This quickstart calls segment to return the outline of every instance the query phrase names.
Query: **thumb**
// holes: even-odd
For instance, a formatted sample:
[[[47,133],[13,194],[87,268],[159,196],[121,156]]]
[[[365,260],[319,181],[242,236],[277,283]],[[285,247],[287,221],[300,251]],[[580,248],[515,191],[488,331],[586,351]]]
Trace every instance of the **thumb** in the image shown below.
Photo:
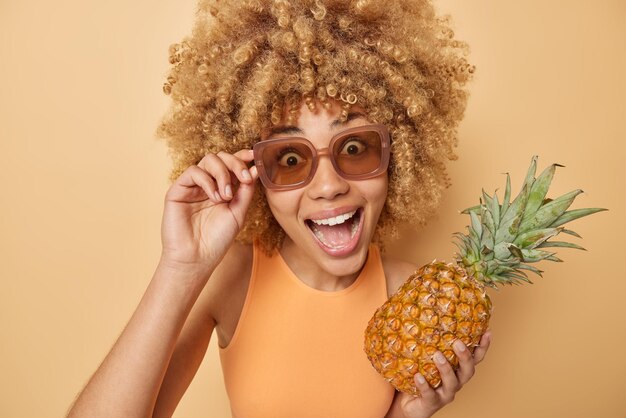
[[[240,183],[233,198],[229,203],[229,207],[235,218],[240,228],[242,227],[248,208],[254,194],[255,186],[258,176],[256,169],[256,167],[251,167],[250,172],[253,181],[249,183]]]

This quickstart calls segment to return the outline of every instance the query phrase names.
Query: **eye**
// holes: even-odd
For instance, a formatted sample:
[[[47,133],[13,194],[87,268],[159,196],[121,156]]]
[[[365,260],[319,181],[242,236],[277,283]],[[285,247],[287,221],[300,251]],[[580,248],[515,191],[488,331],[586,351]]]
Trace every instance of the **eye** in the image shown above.
[[[277,157],[278,165],[286,167],[294,167],[306,161],[306,159],[299,153],[295,150],[291,148],[282,151]]]
[[[366,144],[362,142],[359,138],[355,137],[354,138],[350,138],[345,141],[342,146],[340,152],[341,154],[354,155],[358,155],[364,152],[367,148]]]

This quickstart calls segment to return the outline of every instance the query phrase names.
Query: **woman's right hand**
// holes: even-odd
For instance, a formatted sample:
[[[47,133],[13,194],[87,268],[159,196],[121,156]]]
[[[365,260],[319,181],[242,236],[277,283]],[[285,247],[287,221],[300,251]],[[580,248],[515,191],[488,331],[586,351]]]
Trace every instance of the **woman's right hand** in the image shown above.
[[[200,274],[215,267],[228,250],[243,225],[244,219],[253,194],[258,174],[255,166],[248,169],[247,163],[253,160],[252,150],[241,150],[233,154],[222,152],[215,154],[209,153],[196,165],[190,166],[179,176],[166,193],[161,231],[162,243],[161,263]]]

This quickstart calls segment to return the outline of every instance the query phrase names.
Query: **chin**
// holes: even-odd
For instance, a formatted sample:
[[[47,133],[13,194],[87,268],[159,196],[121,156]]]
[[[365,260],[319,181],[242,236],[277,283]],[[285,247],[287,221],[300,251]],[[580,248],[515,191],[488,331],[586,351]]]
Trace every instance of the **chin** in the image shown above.
[[[320,262],[320,264],[327,272],[335,276],[339,277],[352,275],[358,273],[364,265],[367,259],[369,245],[363,245],[365,246],[360,246],[349,255],[345,257],[339,258],[334,257],[330,258],[323,253]]]

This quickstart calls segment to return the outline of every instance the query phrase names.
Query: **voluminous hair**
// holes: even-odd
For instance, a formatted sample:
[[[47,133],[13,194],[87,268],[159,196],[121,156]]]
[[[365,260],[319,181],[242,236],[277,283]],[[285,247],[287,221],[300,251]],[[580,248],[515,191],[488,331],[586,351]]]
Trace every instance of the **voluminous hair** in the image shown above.
[[[468,94],[464,87],[475,69],[467,62],[468,45],[454,38],[449,16],[438,16],[428,0],[244,0],[238,1],[200,0],[192,34],[170,48],[169,59],[172,64],[163,91],[172,98],[172,105],[159,126],[158,135],[166,140],[173,165],[169,178],[173,182],[187,167],[198,163],[207,153],[230,152],[252,147],[264,130],[280,122],[285,108],[291,109],[288,121],[297,117],[297,109],[303,100],[311,109],[320,104],[327,106],[332,98],[343,103],[342,118],[346,118],[350,105],[357,104],[364,108],[370,122],[387,124],[392,138],[388,193],[373,240],[381,245],[384,237],[396,235],[399,224],[423,225],[439,205],[443,189],[451,184],[444,163],[456,158],[457,128],[465,110]],[[273,217],[259,183],[238,240],[245,242],[257,241],[268,254],[281,245],[285,233]]]

